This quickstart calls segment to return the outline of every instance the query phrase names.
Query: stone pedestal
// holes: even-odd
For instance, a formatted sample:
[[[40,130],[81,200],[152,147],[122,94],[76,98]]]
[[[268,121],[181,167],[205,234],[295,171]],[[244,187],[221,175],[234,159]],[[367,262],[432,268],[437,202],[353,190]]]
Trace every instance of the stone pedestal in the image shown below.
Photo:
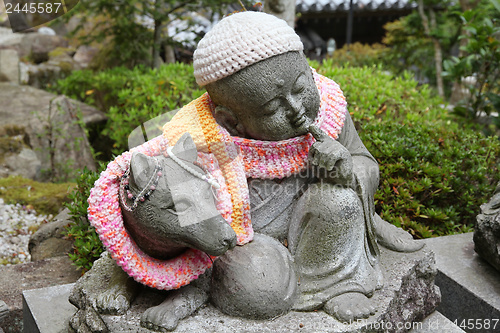
[[[27,306],[23,303],[22,292],[31,289],[44,290],[48,287],[57,285],[61,285],[75,282],[81,275],[81,271],[76,269],[67,256],[63,256],[29,263],[10,266],[0,266],[0,302],[5,302],[9,309],[6,317],[0,320],[0,327],[7,333],[18,333],[22,331],[22,317],[23,307]],[[51,317],[59,315],[58,308],[49,302],[44,302],[41,308],[45,316]],[[38,307],[33,303],[33,309]]]
[[[274,333],[295,332],[317,333],[330,332],[370,332],[369,321],[374,332],[377,325],[373,322],[382,317],[388,318],[390,313],[410,314],[411,305],[421,307],[425,305],[425,300],[416,296],[423,295],[418,290],[434,291],[434,288],[416,288],[417,282],[424,282],[426,278],[414,279],[417,271],[424,272],[416,267],[432,260],[429,251],[434,250],[438,272],[436,283],[442,290],[442,302],[436,311],[420,322],[407,323],[404,330],[413,333],[464,333],[462,329],[452,322],[456,321],[459,326],[464,318],[477,319],[483,322],[498,318],[500,297],[498,285],[500,281],[499,273],[475,254],[473,250],[472,233],[460,235],[434,238],[423,241],[428,244],[424,250],[413,254],[401,254],[383,250],[382,263],[386,269],[386,278],[388,282],[380,295],[373,296],[385,301],[385,307],[363,324],[343,325],[321,311],[309,313],[293,312],[270,321],[243,320],[226,316],[209,305],[197,311],[195,315],[181,322],[176,332],[270,332]],[[141,313],[149,306],[160,303],[165,293],[150,291],[140,296],[134,303],[131,310],[125,316],[102,316],[111,332],[148,332],[139,325]],[[31,311],[43,311],[43,316],[52,321],[65,315],[65,320],[60,327],[64,327],[72,314],[66,311],[59,311],[60,307],[57,302],[46,302],[42,305],[34,300],[46,297],[48,288],[33,290],[30,298],[25,298],[25,306]],[[52,331],[40,329],[40,333],[58,332],[57,327],[52,327]],[[68,285],[66,300],[73,285]],[[67,302],[64,306],[76,309]],[[433,304],[432,296],[426,303]],[[468,332],[482,331],[465,329]],[[414,286],[409,288],[403,286]],[[387,330],[393,332],[398,330]]]
[[[427,247],[436,253],[436,264],[439,271],[435,281],[442,293],[442,302],[437,310],[467,332],[500,332],[500,272],[479,256],[474,250],[473,233],[462,234],[428,239],[424,240]]]
[[[416,321],[407,325],[412,333],[430,333],[491,332],[500,330],[499,322],[493,330],[494,320],[500,318],[500,273],[475,253],[472,233],[459,235],[441,237],[424,240],[426,247],[423,251],[412,254],[399,254],[384,249],[382,259],[386,274],[387,285],[377,297],[385,300],[385,307],[368,320],[372,322],[380,317],[389,318],[388,313],[411,313],[408,309],[410,305],[425,306],[420,297],[407,298],[411,295],[417,296],[421,293],[410,293],[411,289],[415,292],[420,288],[402,288],[406,285],[416,286],[419,280],[412,278],[418,264],[428,261],[430,249],[435,253],[437,271],[436,284],[441,289],[442,301],[437,310],[421,322]],[[226,316],[209,305],[201,309],[193,316],[181,322],[176,332],[270,332],[274,333],[295,332],[317,333],[336,332],[369,331],[365,321],[365,330],[359,325],[343,325],[321,311],[306,313],[293,312],[268,322],[243,320]],[[141,313],[149,306],[160,303],[165,294],[151,291],[139,297],[134,303],[131,310],[125,316],[103,316],[111,332],[123,331],[138,332],[148,332],[139,325]],[[41,308],[46,318],[55,318],[62,317],[55,302],[35,303],[33,297],[26,300],[25,305],[31,312]],[[489,319],[491,328],[479,328],[479,324],[485,324]],[[468,320],[473,320],[474,329],[467,328]],[[64,312],[65,319],[64,326],[72,315]],[[45,288],[35,292],[46,294]],[[64,298],[68,298],[71,287],[67,287],[68,293]],[[56,331],[40,331],[40,333],[51,333]],[[72,307],[67,301],[66,306]]]
[[[342,323],[322,311],[306,312],[292,312],[269,321],[252,320],[230,317],[220,312],[211,305],[201,308],[192,316],[182,320],[174,332],[181,333],[195,332],[202,333],[216,332],[221,333],[244,332],[248,333],[305,332],[311,333],[326,332],[406,332],[415,327],[413,323],[421,321],[435,310],[440,300],[440,291],[434,284],[434,277],[437,272],[434,262],[434,254],[425,248],[415,253],[404,254],[382,249],[381,259],[382,269],[385,279],[385,287],[373,296],[374,300],[379,304],[379,311],[373,316],[367,319],[352,323]],[[140,326],[140,317],[147,308],[161,302],[164,296],[155,291],[149,290],[139,296],[133,304],[128,313],[122,316],[102,316],[110,332],[128,331],[141,332],[149,332]]]
[[[69,323],[68,319],[77,309],[68,302],[68,295],[72,288],[73,284],[67,284],[40,289],[23,291],[23,332],[30,333],[66,333],[69,329]],[[54,316],[47,316],[47,310],[48,305],[53,309]]]

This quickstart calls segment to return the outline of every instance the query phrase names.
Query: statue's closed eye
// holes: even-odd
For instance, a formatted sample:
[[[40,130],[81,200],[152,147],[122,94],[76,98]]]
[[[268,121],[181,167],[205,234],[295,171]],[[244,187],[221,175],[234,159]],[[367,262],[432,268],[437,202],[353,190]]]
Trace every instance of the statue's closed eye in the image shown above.
[[[305,89],[308,84],[308,81],[306,76],[303,72],[296,80],[292,88],[292,93],[296,94],[301,92]]]
[[[274,113],[280,108],[281,104],[280,98],[275,98],[271,100],[264,104],[263,108],[264,110],[264,114],[272,114]]]
[[[171,202],[160,207],[163,210],[165,210],[172,214],[177,215],[181,215],[185,213],[189,210],[194,206],[194,204],[191,199],[185,196],[183,196],[179,198],[176,198]]]
[[[175,200],[175,209],[178,214],[181,214],[188,210],[189,208],[193,206],[193,204],[190,199],[185,198],[183,198],[179,200]]]

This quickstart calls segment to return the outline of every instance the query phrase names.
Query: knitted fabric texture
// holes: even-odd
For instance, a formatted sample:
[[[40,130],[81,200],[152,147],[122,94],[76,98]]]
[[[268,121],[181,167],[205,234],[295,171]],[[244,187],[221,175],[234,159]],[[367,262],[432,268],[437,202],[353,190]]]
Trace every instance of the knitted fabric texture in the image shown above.
[[[201,86],[217,81],[255,63],[268,58],[291,51],[303,51],[303,45],[299,37],[291,27],[284,21],[272,15],[258,12],[240,12],[224,18],[210,31],[201,39],[193,56],[194,75],[197,83]]]
[[[96,182],[89,197],[88,217],[109,253],[125,272],[139,282],[151,287],[164,290],[177,289],[191,282],[212,265],[211,258],[199,250],[190,249],[177,257],[167,260],[158,260],[147,255],[137,246],[125,228],[119,202],[119,185],[121,177],[129,167],[132,152],[138,151],[150,156],[158,156],[169,146],[173,146],[183,133],[189,132],[196,144],[199,152],[199,161],[222,187],[216,193],[217,209],[237,233],[237,245],[242,245],[252,240],[253,234],[250,217],[250,205],[246,178],[280,179],[306,169],[309,148],[315,141],[311,134],[280,141],[263,141],[231,137],[226,130],[217,124],[213,116],[214,106],[207,93],[180,110],[173,119],[164,126],[164,134],[130,151],[124,153],[108,164],[107,168]],[[313,72],[321,98],[320,110],[314,123],[334,139],[338,137],[343,126],[347,109],[345,99],[338,85],[331,80]]]

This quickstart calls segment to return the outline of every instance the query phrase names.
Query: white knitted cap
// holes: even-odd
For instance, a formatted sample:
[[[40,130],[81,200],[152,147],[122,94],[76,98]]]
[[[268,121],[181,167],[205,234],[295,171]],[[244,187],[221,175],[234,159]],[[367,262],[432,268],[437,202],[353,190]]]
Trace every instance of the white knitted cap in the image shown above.
[[[251,12],[247,11],[226,16],[212,28],[200,41],[193,57],[194,75],[198,84],[202,86],[228,76],[244,68],[262,60],[291,51],[303,51],[303,45],[300,38],[290,26],[283,20],[272,15],[259,12]]]

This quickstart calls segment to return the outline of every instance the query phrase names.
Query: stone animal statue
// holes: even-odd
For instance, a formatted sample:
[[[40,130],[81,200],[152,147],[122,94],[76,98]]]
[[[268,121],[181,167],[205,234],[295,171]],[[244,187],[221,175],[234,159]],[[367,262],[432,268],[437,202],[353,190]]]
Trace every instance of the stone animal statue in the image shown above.
[[[236,235],[236,248],[230,231],[215,219],[193,225],[193,231],[161,222],[172,208],[177,190],[163,198],[158,186],[164,188],[164,176],[156,177],[159,163],[140,155],[125,154],[110,163],[106,174],[97,182],[89,201],[89,217],[111,255],[121,268],[104,256],[75,288],[72,300],[81,309],[90,309],[74,316],[73,327],[99,326],[88,313],[123,313],[129,307],[134,295],[126,273],[143,284],[159,289],[172,289],[163,303],[146,311],[142,318],[142,325],[154,330],[173,330],[181,319],[192,313],[210,298],[212,304],[228,315],[261,319],[274,317],[291,310],[306,311],[323,310],[343,323],[373,316],[377,309],[373,296],[384,283],[379,261],[379,245],[398,251],[416,251],[424,245],[414,242],[410,235],[383,220],[375,211],[373,199],[379,180],[378,164],[362,143],[347,110],[345,97],[336,83],[312,70],[302,52],[303,46],[295,32],[283,21],[265,13],[245,12],[225,17],[201,40],[194,55],[194,74],[199,85],[207,88],[207,93],[185,106],[163,127],[163,136],[143,144],[141,149],[157,157],[163,150],[161,142],[182,142],[184,133],[189,132],[200,153],[211,153],[218,162],[220,193],[229,194],[216,206]],[[137,243],[124,242],[122,224],[127,227]],[[187,172],[177,193],[186,193],[185,184],[194,174]],[[126,162],[131,164],[128,184],[123,179]],[[116,214],[119,207],[117,191],[125,212],[122,217]],[[211,258],[203,251],[218,256],[210,273]],[[216,225],[217,233],[207,230],[208,225]],[[151,259],[143,260],[142,252],[149,253]],[[188,219],[178,225],[192,227]],[[116,179],[121,179],[119,192]]]
[[[188,168],[200,175],[206,174],[196,163],[198,156],[196,147],[190,135],[186,133],[179,140],[167,156],[150,157],[141,153],[133,153],[130,164],[130,173],[121,192],[122,197],[121,206],[125,227],[140,249],[152,257],[160,259],[170,259],[184,252],[189,248],[195,248],[213,256],[218,256],[236,246],[236,234],[227,222],[216,209],[213,185],[185,170]]]
[[[207,175],[197,162],[198,154],[196,147],[190,135],[186,132],[167,154],[151,157],[139,152],[134,152],[131,157],[129,170],[121,177],[119,195],[124,227],[140,249],[152,258],[167,261],[191,249],[196,249],[205,253],[208,258],[219,256],[236,246],[236,234],[217,209],[214,187],[219,186],[216,180]],[[105,330],[105,325],[96,312],[90,321],[84,314],[90,311],[86,297],[91,297],[91,306],[101,313],[118,314],[127,310],[132,300],[138,291],[138,285],[132,282],[124,271],[117,266],[106,252],[96,263],[93,269],[93,274],[81,279],[70,298],[71,302],[81,309],[72,319],[71,326],[77,333],[95,327]],[[297,282],[291,264],[291,256],[281,244],[269,237],[257,234],[250,247],[257,251],[274,251],[276,255],[274,260],[261,256],[263,261],[261,267],[271,265],[277,269],[266,294],[275,294],[281,292],[284,296],[278,301],[274,299],[273,310],[261,305],[262,297],[255,297],[253,304],[249,304],[242,316],[259,318],[276,316],[289,310],[293,304]],[[171,292],[163,303],[147,310],[142,317],[142,326],[156,330],[171,330],[175,328],[179,320],[190,314],[208,300],[209,288],[199,283],[184,287],[181,292]],[[215,291],[225,288],[230,277],[219,264],[218,279],[212,284]],[[262,273],[257,270],[247,271],[244,266],[234,270],[252,280]],[[237,250],[223,262],[245,266],[244,261],[236,259],[239,255]],[[221,308],[231,306],[234,302],[221,302],[219,304]],[[178,304],[184,304],[182,312],[178,308]],[[253,292],[250,283],[249,293]],[[208,272],[204,278],[211,277]]]

